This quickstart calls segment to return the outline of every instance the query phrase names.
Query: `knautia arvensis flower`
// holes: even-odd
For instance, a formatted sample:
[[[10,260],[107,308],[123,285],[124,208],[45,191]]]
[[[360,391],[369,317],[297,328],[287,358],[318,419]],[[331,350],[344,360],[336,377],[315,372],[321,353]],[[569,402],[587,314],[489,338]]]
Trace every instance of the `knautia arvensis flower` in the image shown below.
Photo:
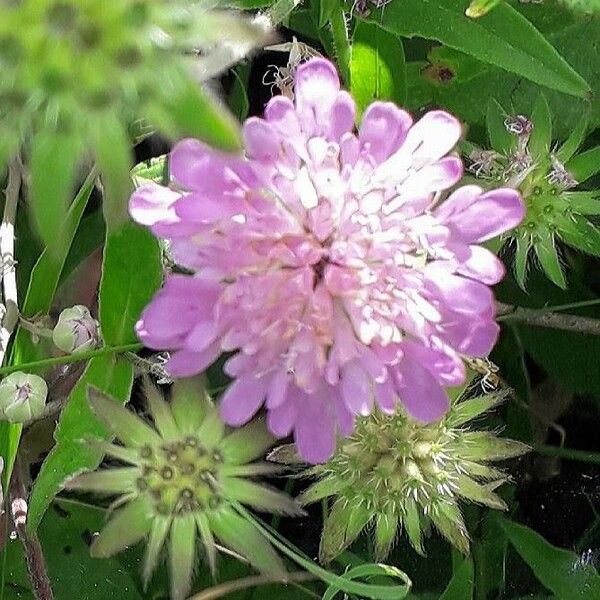
[[[350,434],[356,415],[368,415],[375,403],[385,412],[393,412],[399,400],[417,421],[437,421],[449,407],[445,387],[461,384],[466,376],[462,356],[486,357],[496,341],[495,304],[491,288],[505,273],[501,262],[480,244],[519,223],[524,211],[519,194],[510,188],[485,192],[478,186],[463,186],[445,195],[462,177],[462,162],[452,151],[463,132],[459,121],[444,111],[430,111],[418,121],[390,102],[373,102],[365,111],[357,132],[354,100],[341,86],[334,64],[315,57],[296,68],[294,99],[276,95],[266,106],[264,118],[251,117],[244,124],[245,154],[224,154],[190,138],[177,144],[169,158],[171,188],[150,183],[139,187],[129,202],[132,217],[169,241],[173,258],[194,275],[171,274],[137,323],[137,334],[148,347],[172,352],[166,368],[175,378],[201,372],[224,352],[233,352],[224,369],[234,380],[222,397],[220,407],[224,420],[235,427],[249,421],[264,403],[270,430],[282,438],[293,432],[301,456],[314,463],[328,460],[335,448],[337,434]]]
[[[375,412],[367,417],[360,417],[353,435],[340,442],[337,451],[328,463],[311,468],[306,474],[318,478],[301,496],[302,504],[309,504],[325,498],[330,498],[329,511],[325,519],[320,548],[320,558],[324,563],[332,560],[355,540],[363,529],[372,526],[375,556],[380,560],[386,559],[399,533],[404,532],[416,552],[423,553],[423,536],[431,524],[452,544],[463,553],[469,552],[469,536],[460,508],[461,502],[473,502],[497,509],[506,509],[505,503],[493,490],[510,479],[507,474],[489,463],[524,454],[529,448],[520,442],[499,437],[493,432],[470,427],[469,422],[496,406],[505,396],[500,392],[456,402],[440,423],[420,424],[411,419],[401,407],[392,415]]]
[[[163,546],[168,545],[171,579],[171,595],[174,600],[182,600],[189,593],[195,561],[197,537],[202,541],[205,558],[212,572],[216,569],[217,542],[243,556],[258,570],[283,577],[286,570],[280,558],[252,524],[236,512],[234,504],[239,502],[261,511],[279,514],[297,515],[302,512],[296,502],[283,493],[253,481],[258,476],[279,472],[276,465],[253,461],[262,456],[273,441],[262,420],[255,420],[246,427],[230,432],[220,419],[217,411],[202,386],[193,380],[175,383],[169,404],[151,384],[146,386],[149,412],[154,423],[154,427],[93,387],[89,390],[89,400],[95,413],[123,444],[117,445],[97,440],[88,441],[101,451],[130,466],[110,467],[81,475],[67,483],[67,488],[118,497],[114,505],[118,507],[91,546],[92,556],[109,557],[147,536],[147,545],[143,567],[143,581],[147,584],[159,560]]]
[[[525,288],[528,266],[533,257],[550,280],[563,289],[567,286],[562,254],[568,246],[600,257],[600,229],[588,218],[600,215],[600,192],[596,190],[584,190],[578,187],[600,171],[600,148],[593,148],[577,155],[577,150],[584,141],[589,117],[585,114],[563,145],[553,145],[551,116],[544,97],[540,96],[530,116],[508,115],[492,100],[486,117],[492,150],[483,150],[466,143],[470,163],[469,170],[485,185],[509,185],[519,190],[525,202],[527,212],[525,218],[519,226],[506,235],[514,250],[514,274],[520,286]]]

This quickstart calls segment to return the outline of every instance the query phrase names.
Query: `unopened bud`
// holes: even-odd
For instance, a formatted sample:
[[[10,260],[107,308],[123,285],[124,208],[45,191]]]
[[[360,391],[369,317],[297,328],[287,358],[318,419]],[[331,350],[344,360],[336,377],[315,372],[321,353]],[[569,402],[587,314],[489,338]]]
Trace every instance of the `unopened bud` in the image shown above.
[[[96,347],[98,343],[98,323],[92,316],[87,308],[82,305],[77,305],[62,311],[52,334],[54,344],[60,349],[67,353],[73,353],[80,352],[92,349]]]
[[[517,115],[515,116],[507,117],[504,122],[505,127],[508,132],[514,134],[518,136],[528,136],[532,131],[534,126],[532,122],[526,117],[522,115]]]
[[[0,381],[0,419],[6,420],[12,423],[23,423],[39,417],[43,412],[45,407],[48,389],[45,380],[37,375],[20,372],[14,372]]]

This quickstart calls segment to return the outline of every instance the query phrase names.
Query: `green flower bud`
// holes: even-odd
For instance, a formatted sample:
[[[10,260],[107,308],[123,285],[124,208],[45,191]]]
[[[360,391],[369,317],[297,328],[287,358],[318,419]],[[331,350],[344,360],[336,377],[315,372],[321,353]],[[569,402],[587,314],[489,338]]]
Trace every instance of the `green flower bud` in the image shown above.
[[[99,335],[98,330],[99,324],[91,315],[87,307],[81,305],[77,305],[62,311],[52,333],[52,338],[55,345],[60,349],[67,353],[71,353],[82,352],[97,347]]]
[[[12,423],[23,423],[39,417],[43,412],[46,401],[48,389],[45,380],[37,375],[20,372],[14,372],[0,381],[0,419],[6,420]]]

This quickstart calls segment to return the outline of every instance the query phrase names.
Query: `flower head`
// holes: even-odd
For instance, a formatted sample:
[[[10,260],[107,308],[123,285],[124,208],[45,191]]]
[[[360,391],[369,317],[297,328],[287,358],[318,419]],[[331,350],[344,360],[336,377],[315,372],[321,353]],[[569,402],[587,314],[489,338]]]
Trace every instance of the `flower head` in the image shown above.
[[[239,425],[248,421],[265,402],[270,430],[279,437],[293,432],[301,454],[312,463],[326,460],[334,451],[337,433],[350,434],[355,416],[369,414],[375,401],[384,412],[394,412],[398,397],[413,417],[425,423],[439,419],[449,407],[444,387],[456,385],[465,379],[461,355],[484,356],[491,350],[497,335],[492,294],[488,286],[502,279],[503,267],[495,256],[477,244],[515,226],[523,216],[522,200],[514,190],[502,189],[486,193],[476,185],[459,188],[440,204],[438,194],[454,185],[462,176],[462,162],[450,152],[462,134],[459,122],[446,112],[431,111],[415,123],[407,113],[390,103],[376,102],[367,108],[358,132],[354,131],[355,107],[350,95],[341,89],[332,63],[318,57],[299,66],[295,75],[295,102],[279,95],[267,104],[264,119],[250,117],[244,125],[246,156],[226,155],[193,140],[182,140],[169,156],[173,190],[152,184],[141,187],[130,200],[130,211],[135,220],[150,226],[156,235],[168,238],[175,261],[196,272],[195,276],[171,275],[137,324],[138,335],[148,347],[173,351],[167,369],[180,378],[204,370],[222,351],[234,351],[224,370],[235,380],[221,400],[221,413],[228,424]]]
[[[318,478],[300,498],[305,505],[325,498],[331,498],[330,510],[325,520],[320,549],[320,559],[328,563],[353,542],[364,528],[373,525],[377,560],[383,560],[388,555],[399,532],[404,530],[414,548],[422,554],[422,535],[428,523],[432,523],[440,533],[463,553],[468,553],[469,539],[460,508],[460,502],[474,502],[498,509],[506,509],[505,504],[494,490],[509,479],[506,474],[488,463],[520,455],[529,449],[522,443],[497,437],[490,431],[469,430],[467,423],[493,407],[504,397],[500,393],[456,402],[441,422],[427,425],[416,423],[408,418],[402,407],[393,415],[374,413],[368,417],[361,417],[352,436],[342,442],[332,459],[327,464],[315,466],[306,473]]]
[[[44,379],[34,374],[17,371],[6,376],[0,382],[0,420],[6,420],[13,423],[22,423],[39,417],[45,408],[48,390],[47,384]]]
[[[574,189],[598,172],[598,147],[578,155],[577,150],[585,138],[588,119],[586,114],[567,140],[559,147],[552,145],[552,127],[551,116],[544,98],[540,96],[530,118],[521,115],[505,117],[499,105],[492,103],[487,113],[488,130],[496,133],[490,137],[494,150],[483,150],[473,147],[469,151],[470,170],[485,183],[493,185],[506,184],[519,190],[525,202],[526,216],[521,224],[506,236],[515,248],[514,271],[517,282],[524,288],[532,253],[548,278],[561,288],[567,287],[560,246],[568,246],[598,256],[600,255],[600,229],[587,219],[600,213],[599,191],[584,191]]]
[[[99,332],[99,323],[92,317],[88,308],[82,305],[76,305],[62,311],[59,316],[58,321],[52,332],[53,343],[60,349],[68,353],[82,352],[93,348],[98,344]]]
[[[147,585],[158,562],[162,548],[169,538],[172,596],[176,600],[188,597],[195,560],[196,536],[200,536],[210,568],[214,573],[216,566],[216,537],[226,546],[243,556],[258,570],[281,575],[285,572],[284,566],[272,548],[255,527],[236,512],[233,502],[244,503],[259,510],[283,514],[300,514],[299,506],[285,494],[252,481],[254,477],[277,472],[277,466],[253,461],[264,453],[274,440],[260,419],[232,433],[223,424],[206,392],[192,380],[175,384],[170,406],[154,387],[146,386],[149,409],[154,422],[153,427],[96,389],[90,388],[89,399],[93,410],[124,445],[115,445],[99,440],[88,441],[97,449],[132,466],[113,467],[81,475],[67,483],[68,489],[92,491],[101,494],[119,496],[115,504],[125,506],[116,511],[91,547],[92,556],[109,557],[148,535],[148,542],[143,568],[143,579]]]

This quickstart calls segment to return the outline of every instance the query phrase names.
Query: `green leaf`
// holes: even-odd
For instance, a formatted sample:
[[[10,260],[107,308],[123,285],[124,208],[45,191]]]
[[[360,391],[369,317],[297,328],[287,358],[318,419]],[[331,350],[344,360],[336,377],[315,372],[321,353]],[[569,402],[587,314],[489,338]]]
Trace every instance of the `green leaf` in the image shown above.
[[[501,154],[505,154],[511,151],[516,145],[516,137],[508,132],[504,124],[507,115],[504,110],[494,98],[490,98],[487,103],[486,118],[486,123],[487,131],[491,147]]]
[[[239,150],[241,146],[241,136],[237,122],[218,101],[214,99],[185,73],[171,73],[170,77],[165,82],[162,90],[163,98],[159,106],[155,104],[148,108],[150,120],[155,122],[172,136],[187,136],[196,137],[215,147],[228,151]]]
[[[38,533],[43,550],[55,599],[66,599],[105,600],[110,597],[126,600],[142,600],[144,596],[138,591],[135,574],[130,570],[123,568],[123,564],[117,559],[96,559],[91,557],[87,540],[90,532],[100,531],[105,520],[106,511],[100,508],[65,499],[55,501],[41,523]],[[20,539],[8,540],[4,555],[6,562],[7,581],[11,582],[11,586],[6,586],[5,593],[14,585],[29,589],[29,582]],[[24,600],[34,597],[28,592],[14,597]],[[85,585],[85,594],[82,593],[82,585]]]
[[[90,140],[101,173],[104,186],[103,211],[107,227],[110,231],[114,231],[129,220],[127,209],[128,199],[133,188],[130,173],[132,158],[131,144],[127,134],[121,123],[121,117],[111,112],[95,114],[88,126]]]
[[[420,37],[437,40],[450,47],[470,54],[480,60],[513,72],[537,83],[575,96],[586,97],[589,93],[589,86],[581,76],[574,71],[535,27],[524,17],[508,4],[503,3],[481,18],[473,20],[464,15],[464,3],[453,0],[398,0],[373,13],[369,19],[380,24],[394,35],[409,37]]]
[[[27,524],[29,529],[33,531],[37,528],[43,515],[54,497],[62,488],[68,479],[85,470],[94,470],[102,460],[102,453],[97,448],[81,442],[87,438],[109,439],[110,435],[105,427],[92,412],[87,397],[87,386],[93,384],[124,404],[129,398],[133,381],[133,365],[110,354],[91,359],[84,373],[73,389],[63,410],[55,434],[56,444],[44,462],[34,485],[30,500]]]
[[[584,141],[587,131],[590,119],[589,111],[586,110],[577,123],[577,124],[564,143],[556,153],[557,157],[560,162],[565,163],[571,159]]]
[[[539,581],[549,590],[562,600],[580,600],[586,598],[600,598],[600,577],[593,566],[581,563],[577,554],[573,552],[552,546],[541,536],[529,528],[506,519],[501,519],[501,525],[509,540],[523,559],[530,567]]]
[[[531,117],[533,125],[533,130],[530,136],[528,146],[533,157],[543,156],[546,157],[549,153],[552,140],[552,120],[548,104],[544,94],[540,93],[534,105]]]
[[[351,92],[357,104],[359,116],[373,100],[389,100],[403,105],[406,94],[406,80],[404,50],[401,42],[396,36],[389,33],[377,24],[358,20],[353,36],[350,68],[351,76]]]
[[[30,204],[35,225],[38,233],[50,253],[60,257],[64,252],[64,246],[71,243],[64,230],[68,203],[74,182],[79,146],[78,142],[74,137],[52,131],[44,131],[33,137],[29,168],[31,172]]]
[[[538,233],[538,238],[534,245],[534,249],[537,256],[544,271],[551,281],[561,288],[566,290],[567,284],[557,251],[556,244],[553,234],[548,229],[540,229]]]
[[[600,172],[600,145],[572,158],[566,165],[567,171],[580,183],[586,182],[586,180]]]
[[[319,0],[318,26],[320,28],[322,28],[330,21],[332,13],[335,8],[341,4],[341,0]]]
[[[28,288],[20,311],[24,317],[32,317],[37,314],[44,314],[49,311],[65,262],[66,256],[93,188],[96,175],[94,171],[86,179],[66,215],[63,232],[65,242],[62,248],[62,252],[52,253],[46,249],[41,254],[31,272]],[[11,471],[19,441],[21,429],[21,425],[11,425],[6,422],[0,422],[0,454],[4,459],[4,471],[2,475],[2,481],[6,490]],[[40,350],[32,341],[30,333],[22,328],[18,328],[14,338],[9,363],[18,365],[38,359]]]
[[[438,600],[472,600],[474,589],[474,574],[473,561],[469,558],[465,558],[455,570],[451,580],[445,590]]]
[[[132,223],[127,223],[116,231],[108,231],[104,252],[103,270],[99,296],[99,310],[102,335],[107,345],[117,345],[135,341],[134,325],[143,309],[148,303],[160,284],[162,274],[160,250],[158,242],[148,230]]]

